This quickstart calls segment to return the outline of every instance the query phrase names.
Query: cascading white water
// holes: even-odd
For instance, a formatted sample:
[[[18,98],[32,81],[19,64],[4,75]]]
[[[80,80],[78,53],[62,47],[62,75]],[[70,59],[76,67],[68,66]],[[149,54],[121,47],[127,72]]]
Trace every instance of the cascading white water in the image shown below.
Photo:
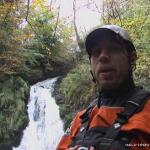
[[[63,128],[63,124],[60,118],[59,113],[59,109],[56,103],[55,104],[55,99],[53,98],[51,93],[53,92],[53,85],[57,79],[58,78],[54,78],[52,79],[43,81],[36,84],[31,87],[30,92],[30,97],[28,105],[28,107],[29,123],[27,127],[24,132],[23,138],[22,138],[20,146],[16,148],[13,148],[13,150],[56,150],[56,147],[60,139],[64,133]]]

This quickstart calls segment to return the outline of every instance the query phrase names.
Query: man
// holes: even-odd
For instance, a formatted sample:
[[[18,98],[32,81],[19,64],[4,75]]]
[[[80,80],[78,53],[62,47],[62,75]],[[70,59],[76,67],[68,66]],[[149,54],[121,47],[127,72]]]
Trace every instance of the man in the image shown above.
[[[135,86],[133,79],[132,73],[135,68],[136,62],[137,57],[135,48],[129,36],[126,31],[122,28],[118,26],[114,25],[104,25],[104,26],[97,28],[88,34],[86,38],[85,43],[86,49],[89,56],[91,67],[91,71],[94,81],[99,88],[100,94],[98,100],[94,101],[95,104],[91,104],[89,108],[78,113],[73,120],[71,124],[70,130],[63,136],[57,148],[57,150],[124,150],[128,149],[135,150],[150,150],[150,109],[149,111],[150,105],[150,93],[139,88]]]

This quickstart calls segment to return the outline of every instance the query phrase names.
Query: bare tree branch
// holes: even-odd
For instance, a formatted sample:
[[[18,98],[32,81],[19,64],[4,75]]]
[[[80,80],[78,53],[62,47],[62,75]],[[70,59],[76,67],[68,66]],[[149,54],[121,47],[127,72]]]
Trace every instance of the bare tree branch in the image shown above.
[[[98,13],[102,13],[101,12],[97,4],[95,3],[94,2],[95,8],[96,8]]]
[[[110,16],[109,13],[110,14],[109,10],[110,12],[109,6],[109,2],[107,0],[107,16],[108,14],[107,20],[108,25],[110,22]]]
[[[49,6],[51,12],[52,8],[53,0],[50,0],[50,5]]]
[[[74,0],[73,3],[73,14],[74,12],[73,21],[74,27],[77,41],[79,47],[81,51],[79,57],[79,59],[81,59],[84,52],[84,47],[82,41],[82,39],[81,39],[79,34],[78,31],[76,23],[76,10],[77,12],[76,7],[76,0]]]
[[[115,10],[118,15],[120,23],[121,23],[121,27],[122,25],[121,15],[120,15],[118,10],[117,9],[116,2],[114,2]],[[117,16],[116,15],[116,17],[117,17]]]
[[[52,39],[54,39],[56,35],[58,25],[60,13],[61,3],[60,4],[58,8],[58,13],[55,26],[54,33]],[[52,43],[51,46],[49,47],[52,47]]]
[[[119,20],[122,27],[122,21],[121,16],[124,12],[121,11],[120,6],[125,6],[127,4],[127,0],[123,1],[119,1],[113,0],[109,1],[111,0],[107,0],[106,2],[105,0],[105,4],[103,0],[103,11],[102,15],[103,17],[103,21],[104,19],[105,23],[107,18],[107,23],[111,23],[110,22],[111,17],[113,19],[119,18]]]
[[[73,21],[74,27],[76,35],[77,41],[80,49],[80,44],[79,43],[81,39],[80,38],[77,27],[76,22],[76,10],[77,12],[76,7],[76,0],[74,0],[73,3],[73,14],[74,12]]]
[[[26,16],[27,17],[25,18],[27,22],[28,20],[29,12],[30,4],[30,0],[28,0],[27,8],[27,12]]]

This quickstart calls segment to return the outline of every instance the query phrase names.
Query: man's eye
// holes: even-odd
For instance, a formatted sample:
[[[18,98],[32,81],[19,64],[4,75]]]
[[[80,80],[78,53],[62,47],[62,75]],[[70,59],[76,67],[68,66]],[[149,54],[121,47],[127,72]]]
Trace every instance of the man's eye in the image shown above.
[[[112,52],[120,52],[121,50],[121,48],[116,47],[113,47],[109,48],[109,51]]]
[[[92,55],[96,56],[97,55],[101,53],[101,48],[94,48],[92,51]]]

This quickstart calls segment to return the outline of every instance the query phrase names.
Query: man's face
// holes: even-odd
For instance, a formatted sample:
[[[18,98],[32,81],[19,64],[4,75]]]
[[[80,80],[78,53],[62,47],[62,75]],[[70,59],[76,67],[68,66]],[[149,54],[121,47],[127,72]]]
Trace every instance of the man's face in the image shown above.
[[[91,56],[91,67],[94,77],[95,77],[100,89],[105,90],[109,90],[117,88],[122,83],[127,79],[128,79],[129,75],[130,66],[129,59],[129,55],[124,46],[117,42],[109,39],[103,39],[93,48]]]

